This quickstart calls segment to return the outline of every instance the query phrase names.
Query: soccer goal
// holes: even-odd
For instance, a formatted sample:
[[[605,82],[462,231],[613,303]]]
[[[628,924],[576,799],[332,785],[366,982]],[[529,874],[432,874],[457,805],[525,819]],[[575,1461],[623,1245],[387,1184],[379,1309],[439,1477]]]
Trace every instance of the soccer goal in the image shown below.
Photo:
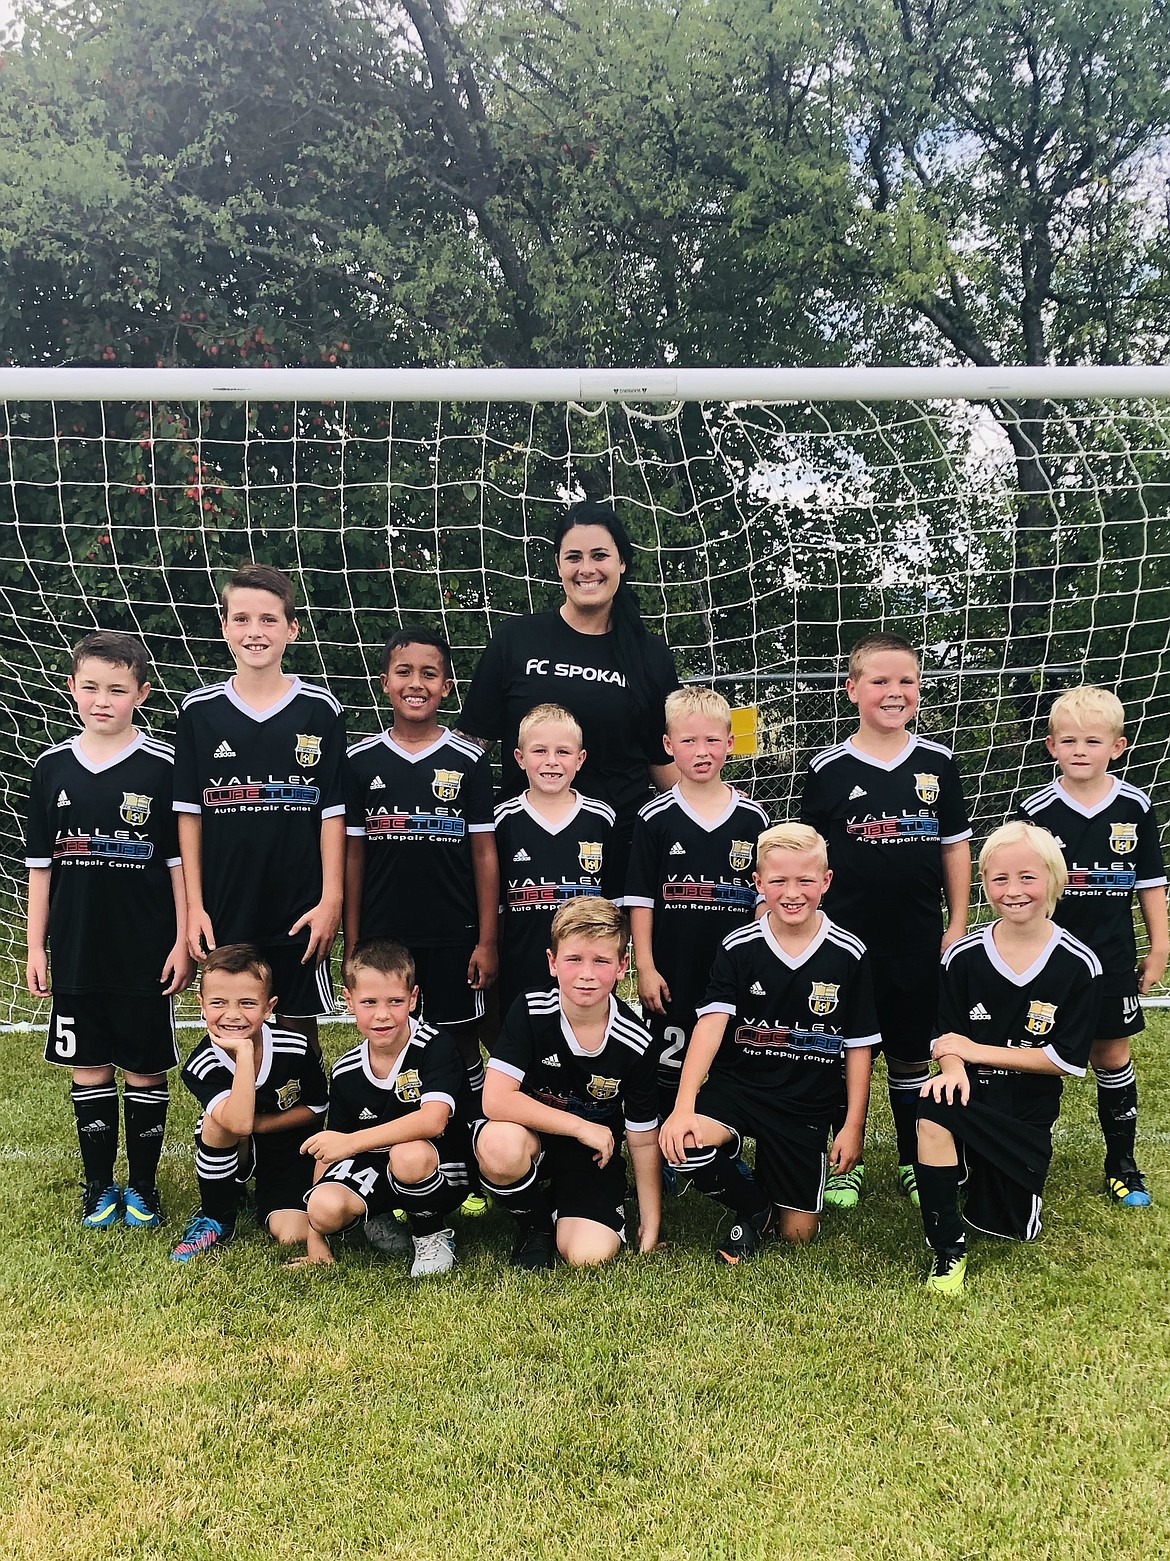
[[[1170,697],[1162,671],[1170,629],[1170,369],[454,371],[356,370],[0,370],[0,481],[3,485],[0,827],[3,831],[0,1023],[29,1022],[34,1009],[23,993],[22,816],[32,758],[77,728],[64,685],[70,644],[99,625],[142,635],[157,671],[145,718],[156,735],[171,734],[179,698],[226,669],[215,604],[221,578],[245,556],[276,564],[294,578],[304,610],[289,669],[329,683],[358,735],[385,724],[376,683],[378,646],[401,621],[437,623],[454,646],[459,699],[480,650],[502,618],[558,601],[549,540],[559,510],[575,496],[613,500],[637,544],[636,588],[648,625],[669,640],[685,678],[719,682],[755,743],[735,773],[778,818],[788,814],[806,755],[844,732],[849,707],[839,691],[849,644],[871,628],[889,627],[923,646],[925,683],[920,729],[954,746],[965,774],[978,837],[1000,819],[1014,793],[1051,775],[1042,742],[1048,703],[1058,689],[1086,679],[1116,687],[1129,711],[1127,775],[1167,813]]]

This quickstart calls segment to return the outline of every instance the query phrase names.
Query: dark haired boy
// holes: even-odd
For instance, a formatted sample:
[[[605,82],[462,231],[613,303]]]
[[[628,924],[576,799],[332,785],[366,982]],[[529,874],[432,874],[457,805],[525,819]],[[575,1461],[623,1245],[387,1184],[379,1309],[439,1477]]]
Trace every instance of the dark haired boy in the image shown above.
[[[339,704],[327,691],[282,672],[282,656],[299,631],[291,582],[279,571],[253,562],[236,571],[224,588],[221,600],[222,632],[237,665],[234,678],[192,692],[183,702],[177,727],[175,803],[186,880],[189,946],[197,960],[221,943],[252,942],[273,970],[281,1023],[303,1031],[317,1049],[317,1016],[334,1011],[328,956],[340,920],[344,862],[344,722]]]
[[[29,874],[27,986],[35,998],[53,997],[45,1060],[72,1069],[72,1100],[84,1173],[83,1225],[106,1229],[122,1219],[128,1228],[150,1228],[162,1222],[156,1179],[169,1101],[167,1072],[178,1064],[171,998],[191,981],[191,962],[186,948],[184,890],[172,806],[174,750],[134,727],[134,714],[149,694],[147,651],[141,641],[127,634],[98,630],[75,645],[68,685],[82,722],[82,733],[41,753],[32,772],[26,841]],[[128,1177],[125,1190],[114,1179],[119,1133],[115,1069],[122,1070]]]
[[[326,1111],[327,1087],[320,1060],[302,1034],[268,1026],[276,1004],[271,969],[253,945],[222,945],[205,957],[200,978],[200,1002],[207,1033],[188,1059],[181,1078],[203,1109],[195,1131],[195,1165],[201,1203],[171,1254],[173,1261],[186,1262],[230,1241],[234,1232],[243,1183],[254,1177],[257,1219],[280,1245],[306,1242],[312,1256],[321,1240],[309,1225],[303,1202],[311,1184],[311,1163],[299,1152],[306,1135]]]

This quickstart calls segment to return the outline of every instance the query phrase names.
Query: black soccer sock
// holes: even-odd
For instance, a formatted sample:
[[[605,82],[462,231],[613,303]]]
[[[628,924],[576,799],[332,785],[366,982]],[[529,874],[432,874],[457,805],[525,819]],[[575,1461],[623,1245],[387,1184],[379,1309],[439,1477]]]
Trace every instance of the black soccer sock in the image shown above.
[[[217,1148],[207,1145],[197,1131],[195,1138],[195,1166],[202,1213],[227,1227],[234,1226],[241,1189],[236,1177],[239,1160],[238,1146],[234,1145],[228,1148]]]
[[[100,1184],[103,1189],[113,1183],[119,1136],[118,1090],[114,1082],[102,1085],[90,1086],[73,1085],[70,1092],[76,1123],[85,1181]]]
[[[1138,1098],[1132,1058],[1121,1068],[1113,1070],[1093,1067],[1097,1083],[1097,1112],[1106,1145],[1105,1167],[1108,1174],[1118,1173],[1134,1166]]]
[[[937,1253],[951,1253],[965,1249],[965,1236],[959,1206],[960,1171],[958,1165],[946,1166],[929,1165],[917,1162],[915,1167],[922,1219],[927,1243]]]
[[[169,1091],[166,1082],[158,1086],[142,1087],[123,1085],[123,1104],[129,1185],[141,1191],[155,1187],[169,1103]]]
[[[679,1176],[688,1178],[694,1186],[706,1196],[732,1210],[741,1222],[762,1224],[771,1206],[771,1201],[753,1175],[745,1175],[737,1165],[736,1157],[727,1146],[711,1149],[687,1149],[687,1164],[676,1169]]]
[[[408,1184],[390,1178],[399,1206],[407,1213],[412,1235],[419,1237],[447,1228],[450,1216],[463,1200],[463,1192],[454,1191],[437,1167],[432,1175],[418,1183]]]
[[[930,1075],[929,1066],[924,1062],[914,1074],[888,1074],[888,1091],[896,1138],[898,1165],[914,1165],[917,1155],[917,1128],[919,1099],[922,1086],[928,1082]]]
[[[511,1184],[500,1185],[491,1182],[481,1171],[480,1178],[483,1188],[515,1217],[520,1224],[552,1228],[551,1209],[547,1192],[539,1179],[538,1165],[533,1164],[526,1174]]]

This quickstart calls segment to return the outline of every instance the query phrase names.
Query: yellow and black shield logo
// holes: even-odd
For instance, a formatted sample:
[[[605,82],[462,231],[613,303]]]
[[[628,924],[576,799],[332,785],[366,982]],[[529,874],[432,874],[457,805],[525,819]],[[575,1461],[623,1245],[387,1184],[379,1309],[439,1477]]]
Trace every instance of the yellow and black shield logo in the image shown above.
[[[119,811],[121,818],[131,827],[139,827],[145,824],[149,817],[152,799],[149,795],[130,793],[123,793],[123,798]]]
[[[287,1111],[297,1104],[302,1094],[301,1080],[293,1079],[287,1082],[276,1090],[275,1094],[278,1110]]]
[[[398,1075],[395,1084],[395,1093],[400,1100],[407,1103],[417,1103],[421,1097],[421,1082],[420,1075],[417,1069],[407,1069]]]
[[[590,1077],[587,1088],[590,1095],[597,1100],[606,1101],[616,1098],[620,1085],[620,1080],[595,1074]]]
[[[1027,1032],[1036,1036],[1046,1035],[1053,1029],[1057,1005],[1034,1000],[1030,1003],[1025,1025]]]
[[[814,1015],[823,1016],[828,1014],[835,1010],[839,1003],[839,984],[813,982],[808,1002],[810,1010]]]
[[[730,847],[729,856],[729,863],[732,869],[737,872],[742,872],[750,866],[753,858],[753,848],[751,842],[738,840],[733,840]]]
[[[915,793],[924,804],[932,804],[937,801],[940,789],[939,779],[937,775],[925,773],[915,773]]]
[[[579,860],[582,870],[588,873],[597,873],[601,870],[603,855],[603,846],[601,842],[593,842],[579,841]]]
[[[303,768],[310,768],[315,766],[321,758],[321,749],[322,737],[314,735],[297,733],[295,756],[297,764]]]
[[[432,790],[437,799],[443,802],[451,802],[458,797],[463,777],[461,772],[441,769],[435,769],[432,784]]]
[[[1109,846],[1115,856],[1125,856],[1132,855],[1136,848],[1137,840],[1137,823],[1111,823]]]

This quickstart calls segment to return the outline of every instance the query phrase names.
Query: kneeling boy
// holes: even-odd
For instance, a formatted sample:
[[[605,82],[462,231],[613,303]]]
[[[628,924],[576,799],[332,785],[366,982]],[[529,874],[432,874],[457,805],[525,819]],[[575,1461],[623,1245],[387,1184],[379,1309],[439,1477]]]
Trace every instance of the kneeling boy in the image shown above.
[[[311,1182],[311,1164],[299,1153],[307,1131],[326,1110],[327,1087],[320,1061],[303,1034],[271,1028],[267,1022],[276,1008],[271,969],[252,945],[238,944],[215,948],[204,960],[200,981],[200,1001],[207,1034],[186,1062],[181,1078],[204,1109],[195,1131],[196,1173],[202,1202],[170,1256],[183,1263],[233,1238],[243,1184],[254,1176],[257,1219],[281,1245],[307,1242],[312,1252],[317,1240],[309,1226],[303,1203]]]
[[[847,1103],[845,1123],[833,1141],[829,1162],[835,1174],[847,1173],[862,1156],[873,1046],[879,1043],[868,957],[860,940],[833,924],[818,908],[830,881],[825,840],[809,826],[783,823],[759,835],[754,881],[765,902],[767,915],[728,934],[720,947],[683,1067],[675,1109],[660,1130],[663,1156],[702,1191],[733,1209],[737,1220],[715,1253],[717,1261],[733,1265],[752,1254],[765,1236],[777,1233],[792,1241],[808,1242],[818,1230],[826,1167],[824,1147],[839,1097],[843,1054]],[[755,1178],[744,1177],[735,1164],[746,1136],[756,1138]]]
[[[557,987],[519,997],[506,1016],[488,1062],[483,1100],[487,1119],[478,1130],[475,1148],[485,1186],[517,1219],[520,1229],[511,1260],[514,1266],[532,1270],[552,1267],[555,1249],[569,1264],[587,1266],[611,1260],[624,1243],[626,1174],[617,1140],[625,1127],[639,1205],[639,1251],[650,1251],[657,1245],[661,1212],[661,1164],[657,1140],[656,1070],[648,1032],[613,991],[628,966],[628,931],[620,910],[609,900],[589,897],[567,902],[554,916],[550,930],[549,967]]]
[[[406,1210],[415,1247],[411,1277],[447,1272],[455,1262],[454,1233],[447,1222],[469,1191],[471,1088],[456,1044],[447,1033],[411,1016],[418,999],[413,958],[403,946],[380,938],[358,944],[346,961],[344,995],[362,1041],[338,1060],[331,1072],[327,1128],[306,1139],[302,1152],[316,1160],[318,1178],[307,1202],[309,1222],[324,1242],[324,1249],[308,1255],[307,1261],[331,1262],[327,1238],[365,1219],[380,1219],[397,1207]]]

